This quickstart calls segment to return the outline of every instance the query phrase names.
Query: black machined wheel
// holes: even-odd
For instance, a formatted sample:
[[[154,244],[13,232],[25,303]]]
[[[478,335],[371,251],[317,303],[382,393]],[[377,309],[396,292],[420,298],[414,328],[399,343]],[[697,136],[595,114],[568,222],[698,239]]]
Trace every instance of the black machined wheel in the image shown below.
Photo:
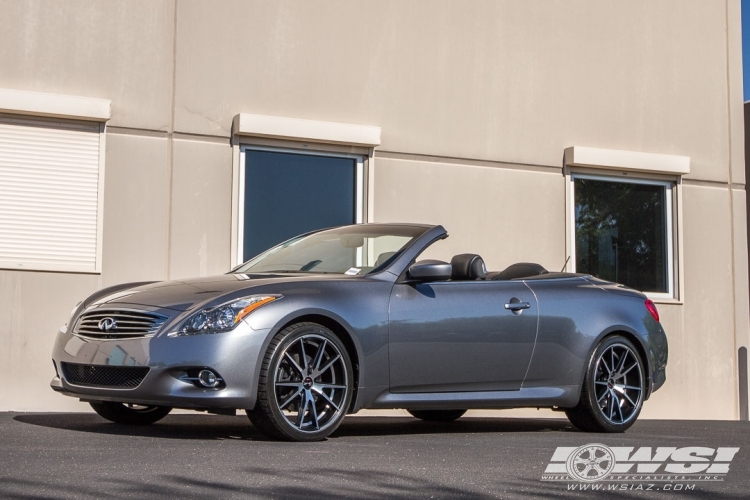
[[[458,419],[465,414],[467,410],[463,409],[453,410],[418,410],[406,409],[410,414],[416,418],[426,421],[439,422],[452,422]]]
[[[576,407],[565,411],[572,424],[582,430],[594,432],[621,432],[633,425],[641,410],[645,395],[645,371],[643,361],[633,344],[626,338],[616,335],[604,339],[597,348],[592,357],[583,384],[580,401]]]
[[[89,403],[96,413],[109,421],[121,424],[136,425],[148,425],[160,420],[169,414],[172,409],[171,407],[138,405],[125,403],[101,401]]]
[[[272,341],[261,368],[258,396],[255,408],[248,411],[249,418],[258,429],[271,437],[284,440],[311,441],[324,439],[336,429],[346,414],[352,398],[353,374],[351,362],[345,347],[336,335],[328,329],[315,323],[299,323],[280,331]]]

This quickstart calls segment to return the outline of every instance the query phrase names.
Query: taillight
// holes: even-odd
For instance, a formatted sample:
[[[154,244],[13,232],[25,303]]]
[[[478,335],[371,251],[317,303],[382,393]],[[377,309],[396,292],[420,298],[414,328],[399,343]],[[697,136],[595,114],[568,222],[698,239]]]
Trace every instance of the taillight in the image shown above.
[[[660,317],[657,309],[655,304],[654,303],[651,299],[647,299],[645,302],[645,306],[655,321],[659,322],[660,321]]]

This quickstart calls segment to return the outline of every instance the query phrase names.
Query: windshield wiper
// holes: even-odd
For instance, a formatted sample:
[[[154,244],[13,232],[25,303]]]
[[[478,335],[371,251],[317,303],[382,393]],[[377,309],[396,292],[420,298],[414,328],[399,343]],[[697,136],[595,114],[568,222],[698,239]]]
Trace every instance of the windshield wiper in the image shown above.
[[[264,271],[256,271],[257,273],[274,274],[281,274],[286,273],[297,274],[301,272],[302,271],[296,270],[268,270]]]
[[[322,262],[322,260],[312,260],[300,268],[299,271],[308,271],[310,270]]]

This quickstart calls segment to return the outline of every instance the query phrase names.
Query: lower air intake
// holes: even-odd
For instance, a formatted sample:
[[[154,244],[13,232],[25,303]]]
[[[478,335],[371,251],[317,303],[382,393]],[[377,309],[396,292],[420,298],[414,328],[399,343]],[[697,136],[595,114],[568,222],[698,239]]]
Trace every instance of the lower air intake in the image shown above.
[[[62,362],[61,366],[64,377],[68,383],[81,386],[129,388],[136,388],[142,381],[150,369],[147,367],[137,367],[94,365],[79,364]]]

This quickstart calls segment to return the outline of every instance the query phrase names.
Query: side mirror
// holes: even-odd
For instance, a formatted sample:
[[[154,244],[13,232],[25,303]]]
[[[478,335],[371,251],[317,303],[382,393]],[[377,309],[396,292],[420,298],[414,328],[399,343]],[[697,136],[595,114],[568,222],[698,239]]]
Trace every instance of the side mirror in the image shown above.
[[[407,274],[408,278],[417,281],[443,281],[451,279],[452,268],[450,264],[439,260],[425,260],[412,264],[408,269]]]

